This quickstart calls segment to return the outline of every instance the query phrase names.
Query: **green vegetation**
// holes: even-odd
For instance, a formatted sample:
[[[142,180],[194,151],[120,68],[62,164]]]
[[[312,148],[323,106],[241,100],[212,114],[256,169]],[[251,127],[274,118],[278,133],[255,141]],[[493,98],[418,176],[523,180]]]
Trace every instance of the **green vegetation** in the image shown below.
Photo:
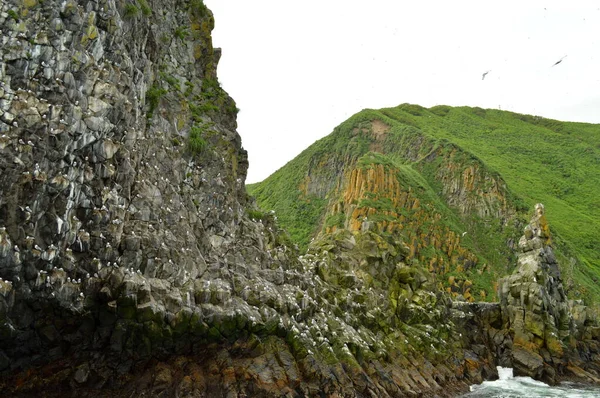
[[[206,16],[208,13],[208,9],[204,3],[203,4],[203,0],[191,0],[190,3],[190,8],[191,12],[195,14],[198,18],[202,18]]]
[[[144,16],[149,16],[152,14],[152,10],[147,1],[148,0],[137,0],[137,4],[138,4],[141,11]]]
[[[126,4],[124,9],[123,18],[126,19],[130,19],[134,18],[138,16],[140,12],[140,8],[139,8],[134,4]]]
[[[18,22],[20,18],[19,17],[18,13],[14,10],[13,9],[9,9],[7,12],[8,16],[14,20],[14,21]]]
[[[191,96],[194,89],[195,88],[193,83],[189,81],[186,81],[185,83],[186,89],[184,93],[184,96],[188,97]]]
[[[262,209],[275,209],[279,217],[280,223],[289,233],[293,241],[302,249],[306,249],[310,240],[314,233],[319,231],[322,215],[326,201],[312,195],[306,196],[301,194],[294,183],[294,179],[290,180],[286,179],[287,175],[284,173],[277,175],[277,173],[271,176],[273,184],[269,187],[250,185],[247,186],[250,193],[265,200],[258,200]],[[295,170],[295,174],[301,173],[301,170]]]
[[[237,115],[241,109],[237,108],[235,101],[231,100],[227,105],[226,104],[225,111],[230,114]]]
[[[358,167],[363,168],[371,168],[375,165],[383,165],[387,168],[391,166],[394,167],[394,162],[387,156],[374,152],[369,152],[361,157],[358,161]]]
[[[204,132],[203,128],[195,123],[191,128],[188,139],[187,147],[190,152],[197,155],[202,153],[207,145],[205,139],[203,138]]]
[[[205,79],[202,83],[203,98],[209,100],[215,100],[223,95],[223,91],[221,87],[219,82],[215,79]]]
[[[232,112],[232,108],[235,109],[235,102],[227,96],[225,92],[221,87],[218,81],[214,79],[206,79],[202,81],[201,93],[193,96],[194,102],[189,105],[193,120],[197,121],[201,121],[204,115],[211,112],[217,112],[224,108],[226,112]],[[194,88],[192,84],[188,86],[184,95],[189,96]]]
[[[264,181],[247,187],[261,207],[276,210],[282,224],[303,250],[323,228],[344,224],[343,214],[331,213],[328,205],[339,202],[349,172],[354,168],[367,169],[382,165],[387,170],[397,170],[399,182],[421,200],[421,208],[439,215],[439,220],[427,221],[421,229],[435,228],[452,231],[462,238],[460,244],[477,256],[477,264],[445,274],[473,281],[473,292],[484,290],[489,299],[494,293],[493,282],[510,272],[515,263],[514,255],[506,243],[518,240],[524,220],[529,219],[534,203],[544,203],[570,296],[596,300],[600,299],[600,288],[595,282],[600,276],[600,204],[600,186],[597,175],[600,165],[600,125],[561,122],[540,117],[479,108],[439,106],[428,109],[416,105],[404,104],[397,107],[378,110],[363,110],[335,128],[332,134],[318,141]],[[411,210],[394,208],[387,197],[366,195],[355,206],[373,209],[368,221],[390,221],[392,212],[411,218]],[[488,197],[492,204],[480,214],[464,203],[479,202]],[[460,197],[447,186],[449,182],[474,186]],[[428,261],[443,254],[424,246],[422,253]],[[373,126],[373,120],[386,127],[384,133]],[[504,215],[497,219],[496,212]]]
[[[160,101],[161,97],[167,93],[167,90],[162,88],[155,84],[149,88],[146,92],[146,100],[148,104],[148,108],[147,117],[148,119],[152,118],[154,112],[158,106]]]
[[[328,216],[325,222],[325,226],[328,227],[343,227],[346,216],[344,213],[336,213],[338,214]]]
[[[561,122],[536,116],[524,115],[508,112],[463,107],[451,109],[442,117],[425,113],[422,117],[413,118],[412,122],[420,129],[435,138],[447,140],[483,161],[488,168],[500,174],[514,194],[521,199],[520,206],[531,209],[535,203],[542,202],[546,207],[549,222],[554,232],[564,244],[563,249],[579,260],[578,272],[590,277],[576,277],[579,290],[589,296],[600,297],[600,289],[591,278],[600,276],[600,242],[597,238],[600,234],[600,206],[598,200],[600,193],[597,174],[600,166],[600,126],[581,123]],[[400,120],[408,116],[402,106],[381,111],[389,117]]]
[[[163,80],[173,88],[178,91],[180,91],[181,87],[178,79],[166,73],[162,72],[160,72],[160,76],[162,80]]]
[[[187,26],[180,26],[175,29],[174,34],[175,37],[181,40],[185,40],[190,33]]]

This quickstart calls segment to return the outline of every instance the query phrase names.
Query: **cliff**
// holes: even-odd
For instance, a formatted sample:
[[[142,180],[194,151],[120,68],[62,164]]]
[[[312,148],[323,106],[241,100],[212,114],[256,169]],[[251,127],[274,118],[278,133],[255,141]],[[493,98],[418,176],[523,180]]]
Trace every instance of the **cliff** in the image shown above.
[[[276,210],[280,221],[303,251],[314,237],[340,227],[356,229],[365,216],[378,222],[388,218],[400,224],[391,228],[402,234],[418,258],[440,270],[438,279],[447,288],[452,288],[449,278],[468,280],[473,284],[474,300],[497,299],[493,285],[501,277],[511,272],[515,260],[514,253],[521,227],[526,224],[528,210],[542,200],[549,210],[558,258],[565,286],[573,298],[596,302],[600,296],[597,284],[599,262],[596,237],[600,223],[596,216],[594,199],[599,193],[594,174],[597,164],[600,131],[597,125],[562,122],[504,111],[439,106],[428,109],[415,105],[404,104],[393,108],[361,111],[335,128],[331,134],[318,141],[264,181],[248,187],[261,207]],[[460,268],[446,249],[440,250],[438,242],[448,242],[447,246],[460,248]],[[410,203],[399,203],[407,195],[412,198]]]
[[[563,367],[597,382],[598,365],[594,359],[598,354],[600,348],[598,341],[600,330],[596,311],[583,305],[581,301],[568,300],[564,290],[560,271],[551,243],[550,231],[542,204],[536,204],[534,214],[518,244],[517,269],[509,276],[499,281],[500,304],[502,308],[504,329],[512,339],[511,353],[514,365],[519,372],[537,378],[543,378],[553,381],[556,377],[556,369]],[[578,366],[590,367],[595,370],[593,375],[581,371]]]
[[[502,328],[507,343],[517,333],[509,314],[497,304],[471,304],[450,299],[473,296],[466,279],[449,274],[448,267],[468,267],[485,275],[480,253],[459,228],[479,228],[461,219],[461,213],[502,218],[501,227],[510,229],[515,216],[504,181],[478,163],[463,171],[459,147],[440,148],[411,130],[401,157],[415,161],[424,155],[440,164],[430,175],[441,181],[452,181],[440,191],[461,210],[455,214],[442,205],[435,190],[417,173],[422,166],[404,167],[365,153],[384,145],[386,125],[370,122],[361,127],[377,139],[366,142],[358,129],[354,132],[361,154],[339,151],[334,158],[315,159],[297,182],[299,200],[292,206],[308,216],[300,228],[321,228],[309,223],[324,217],[325,195],[334,188],[339,202],[326,208],[334,221],[301,256],[294,240],[278,227],[278,214],[259,210],[245,192],[247,158],[236,130],[236,103],[219,87],[216,70],[220,52],[211,45],[212,14],[200,0],[74,1],[11,0],[0,4],[0,390],[3,396],[94,397],[157,396],[199,397],[206,396],[450,396],[493,374],[501,357],[489,334],[473,333],[474,325]],[[574,326],[590,341],[564,350],[582,359],[566,370],[557,366],[557,375],[574,374],[593,380],[595,373],[592,345],[596,338],[593,318],[583,306],[570,306]],[[334,165],[335,180],[320,172],[324,163]],[[449,293],[440,288],[439,276],[447,277]]]

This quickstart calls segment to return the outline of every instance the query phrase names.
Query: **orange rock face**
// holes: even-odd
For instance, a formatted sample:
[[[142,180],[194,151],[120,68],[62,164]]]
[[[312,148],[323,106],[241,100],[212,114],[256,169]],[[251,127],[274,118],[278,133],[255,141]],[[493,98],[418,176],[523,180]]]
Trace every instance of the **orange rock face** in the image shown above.
[[[340,200],[331,204],[327,214],[331,216],[345,214],[344,227],[353,232],[374,228],[378,231],[402,236],[409,249],[408,259],[414,258],[427,265],[431,272],[441,275],[456,270],[465,270],[477,264],[477,256],[461,245],[461,237],[442,222],[442,215],[436,212],[431,204],[422,202],[412,187],[402,183],[399,170],[389,165],[381,164],[373,164],[366,167],[356,167],[347,173],[339,196]],[[451,292],[475,299],[469,291],[470,286],[463,286],[463,281],[457,281],[461,286]],[[326,233],[335,231],[337,225],[324,228]]]

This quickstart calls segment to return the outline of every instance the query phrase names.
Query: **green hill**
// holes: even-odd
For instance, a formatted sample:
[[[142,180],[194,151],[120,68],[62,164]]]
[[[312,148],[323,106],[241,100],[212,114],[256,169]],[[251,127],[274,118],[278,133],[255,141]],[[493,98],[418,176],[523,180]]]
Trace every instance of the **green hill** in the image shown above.
[[[513,248],[522,232],[523,221],[537,202],[545,204],[567,289],[572,298],[583,297],[595,301],[600,297],[600,288],[595,283],[600,273],[600,125],[564,122],[533,116],[479,108],[438,106],[428,109],[416,105],[404,104],[394,108],[361,111],[334,129],[330,135],[318,141],[264,181],[247,188],[264,210],[275,210],[280,222],[303,250],[308,248],[311,240],[340,229],[355,231],[371,229],[390,239],[399,238],[405,243],[412,259],[428,266],[447,290],[471,300],[487,300],[495,297],[495,281],[514,268]]]

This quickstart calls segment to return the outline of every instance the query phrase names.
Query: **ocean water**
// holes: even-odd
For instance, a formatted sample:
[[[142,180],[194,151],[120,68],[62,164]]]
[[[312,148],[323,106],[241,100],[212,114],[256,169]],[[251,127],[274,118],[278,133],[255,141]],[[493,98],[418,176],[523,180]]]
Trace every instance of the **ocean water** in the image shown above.
[[[582,398],[595,397],[600,397],[600,388],[587,386],[571,383],[564,383],[557,386],[550,386],[542,382],[533,379],[529,377],[513,377],[513,369],[498,367],[499,379],[495,381],[485,381],[479,385],[474,385],[470,387],[471,391],[461,397],[478,398],[518,398],[525,397],[529,398],[548,397]]]

